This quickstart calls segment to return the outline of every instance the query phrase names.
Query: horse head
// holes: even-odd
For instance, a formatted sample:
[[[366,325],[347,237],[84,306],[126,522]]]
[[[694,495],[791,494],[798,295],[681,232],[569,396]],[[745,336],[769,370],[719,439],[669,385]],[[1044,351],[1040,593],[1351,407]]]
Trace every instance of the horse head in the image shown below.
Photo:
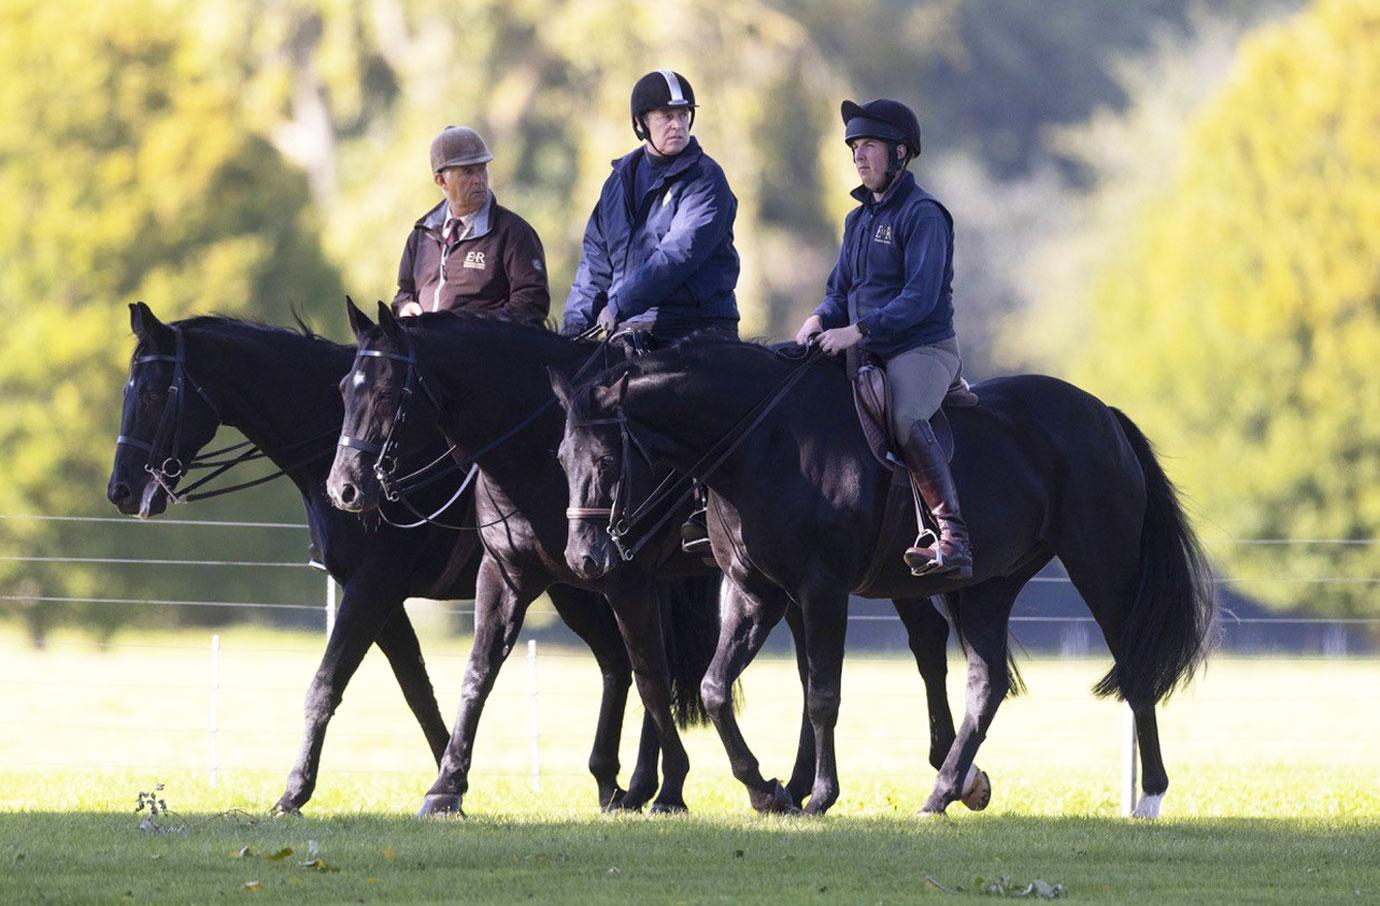
[[[179,326],[161,323],[145,303],[131,303],[131,325],[137,340],[124,393],[121,424],[107,497],[123,513],[144,518],[161,514],[166,508],[169,497],[197,452],[212,440],[221,420],[209,398],[187,370],[185,342]]]
[[[354,365],[339,384],[345,411],[335,458],[327,482],[327,491],[333,505],[348,512],[366,512],[376,509],[385,490],[384,483],[393,476],[403,458],[425,438],[434,436],[438,411],[435,405],[413,406],[414,397],[431,395],[423,383],[408,330],[382,301],[379,305],[379,321],[376,326],[347,298],[347,314],[358,345]],[[418,423],[404,432],[403,427],[409,420]]]
[[[649,489],[654,465],[636,453],[622,406],[629,385],[626,371],[606,382],[598,381],[577,391],[557,369],[549,369],[552,389],[566,413],[564,435],[558,449],[558,459],[567,476],[569,496],[566,560],[570,569],[585,580],[601,579],[623,559],[617,543],[625,531],[628,506],[638,500],[637,491]]]

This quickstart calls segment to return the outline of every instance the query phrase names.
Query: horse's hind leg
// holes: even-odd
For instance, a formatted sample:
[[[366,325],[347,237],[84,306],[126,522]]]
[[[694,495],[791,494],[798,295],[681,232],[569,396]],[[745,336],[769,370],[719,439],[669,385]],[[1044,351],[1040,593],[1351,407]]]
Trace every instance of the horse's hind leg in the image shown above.
[[[947,696],[947,646],[950,625],[938,608],[934,598],[914,600],[898,600],[892,601],[908,633],[908,642],[925,686],[930,730],[929,762],[937,770],[941,767],[957,736]],[[990,778],[974,764],[969,770],[965,781],[962,803],[976,812],[985,809],[992,799]]]
[[[626,807],[626,793],[618,784],[619,762],[619,746],[628,692],[632,681],[631,667],[617,623],[607,603],[601,595],[569,586],[555,585],[548,589],[548,595],[561,618],[591,649],[601,672],[603,684],[598,718],[588,766],[597,783],[599,806],[605,811]],[[656,750],[651,755],[651,791],[656,787]],[[634,784],[646,756],[640,750],[638,768],[634,772]],[[652,794],[649,790],[642,801]]]
[[[367,580],[356,579],[346,585],[335,625],[320,663],[309,687],[305,702],[305,730],[302,744],[282,795],[272,808],[273,814],[297,814],[314,792],[326,729],[343,696],[343,692],[370,647],[378,637],[386,620],[402,603],[401,589],[383,592],[367,587]]]
[[[954,615],[967,646],[968,675],[964,718],[958,730],[956,738],[940,768],[934,789],[922,809],[922,814],[942,814],[950,803],[961,799],[977,752],[1001,702],[1010,689],[1007,659],[1007,630],[1009,617],[1016,595],[1028,577],[1021,576],[994,579],[961,589],[958,593],[958,606]]]
[[[936,770],[940,768],[956,737],[956,733],[947,696],[947,644],[949,632],[948,622],[932,603],[932,599],[898,599],[893,601],[897,613],[907,631],[908,643],[925,686],[930,730],[929,761]]]
[[[1059,555],[1074,586],[1089,608],[1100,627],[1118,670],[1122,665],[1121,633],[1128,609],[1135,600],[1139,568],[1138,555],[1140,538],[1128,535],[1118,545],[1097,555],[1084,555],[1078,550],[1062,550]],[[1154,700],[1141,700],[1133,695],[1126,699],[1134,717],[1142,769],[1142,795],[1133,812],[1134,817],[1154,818],[1158,816],[1168,784],[1158,733]]]
[[[388,660],[411,711],[417,719],[438,767],[449,737],[449,730],[442,717],[413,626],[404,608],[399,606],[381,628],[376,643]]]
[[[752,807],[760,812],[781,812],[795,810],[790,795],[777,780],[768,781],[762,777],[758,761],[749,748],[738,726],[732,703],[732,688],[744,669],[758,652],[773,627],[787,610],[790,601],[782,590],[764,581],[750,595],[735,582],[729,581],[721,602],[721,623],[719,640],[715,654],[701,684],[702,699],[726,750],[734,776],[747,787]]]

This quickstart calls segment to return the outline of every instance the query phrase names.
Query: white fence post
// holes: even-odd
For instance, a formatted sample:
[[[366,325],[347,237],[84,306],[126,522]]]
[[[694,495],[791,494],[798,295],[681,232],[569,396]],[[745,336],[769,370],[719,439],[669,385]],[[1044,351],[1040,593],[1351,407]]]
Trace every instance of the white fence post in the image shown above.
[[[211,639],[211,673],[209,707],[209,785],[213,788],[217,785],[218,763],[218,697],[220,682],[219,657],[220,643],[218,634],[212,634]]]
[[[529,715],[530,729],[531,783],[534,792],[541,792],[540,774],[537,664],[537,648],[535,640],[528,640],[528,654],[530,705]]]
[[[337,614],[337,593],[336,584],[332,576],[327,572],[326,579],[326,602],[325,606],[326,620],[326,639],[328,643],[333,632]]]
[[[1131,816],[1137,802],[1138,747],[1134,714],[1129,705],[1125,706],[1123,721],[1122,786],[1121,795],[1121,814],[1126,817]]]

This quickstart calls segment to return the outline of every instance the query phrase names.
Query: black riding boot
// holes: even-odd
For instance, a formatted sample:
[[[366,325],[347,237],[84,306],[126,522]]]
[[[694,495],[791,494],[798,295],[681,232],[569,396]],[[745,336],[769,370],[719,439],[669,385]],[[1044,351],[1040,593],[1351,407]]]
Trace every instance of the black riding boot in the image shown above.
[[[933,574],[959,580],[972,578],[972,558],[967,527],[959,509],[957,495],[947,461],[928,421],[920,420],[913,424],[903,446],[904,457],[914,488],[918,490],[939,528],[939,536],[936,540],[932,532],[924,532],[904,554],[905,563],[916,576]],[[935,541],[932,545],[921,545],[924,538]]]
[[[694,489],[692,512],[681,527],[681,549],[686,553],[704,556],[709,556],[711,552],[707,526],[707,495],[703,487],[696,482]]]

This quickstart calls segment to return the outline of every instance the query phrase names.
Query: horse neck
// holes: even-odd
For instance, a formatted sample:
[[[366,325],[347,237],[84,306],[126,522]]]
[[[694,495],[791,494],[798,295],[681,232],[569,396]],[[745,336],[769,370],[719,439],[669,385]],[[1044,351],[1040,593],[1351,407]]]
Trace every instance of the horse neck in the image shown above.
[[[645,374],[631,379],[623,407],[633,425],[644,429],[641,439],[652,454],[684,472],[704,465],[704,456],[723,449],[730,434],[735,437],[750,426],[742,420],[757,404],[776,391],[791,371],[789,365],[758,357],[735,359],[731,348],[721,355],[712,351],[675,371]],[[763,467],[762,452],[780,430],[790,431],[795,443],[851,459],[872,460],[862,445],[846,386],[822,364],[814,366],[774,407],[705,483],[725,492],[744,475],[750,485],[758,485]]]
[[[490,478],[529,476],[536,470],[555,467],[554,451],[562,434],[563,413],[555,403],[546,368],[554,367],[570,375],[590,356],[592,349],[555,336],[502,324],[460,322],[419,329],[415,337],[418,358],[427,380],[433,380],[444,404],[443,429],[462,455],[469,456],[511,431],[544,405],[547,409],[515,437],[481,457],[478,464]]]
[[[278,466],[289,466],[315,452],[315,445],[294,447],[322,434],[338,430],[344,414],[337,383],[350,367],[349,349],[307,337],[230,321],[213,326],[187,328],[187,372],[199,382],[218,407],[224,423],[239,430],[245,437],[264,450]]]

